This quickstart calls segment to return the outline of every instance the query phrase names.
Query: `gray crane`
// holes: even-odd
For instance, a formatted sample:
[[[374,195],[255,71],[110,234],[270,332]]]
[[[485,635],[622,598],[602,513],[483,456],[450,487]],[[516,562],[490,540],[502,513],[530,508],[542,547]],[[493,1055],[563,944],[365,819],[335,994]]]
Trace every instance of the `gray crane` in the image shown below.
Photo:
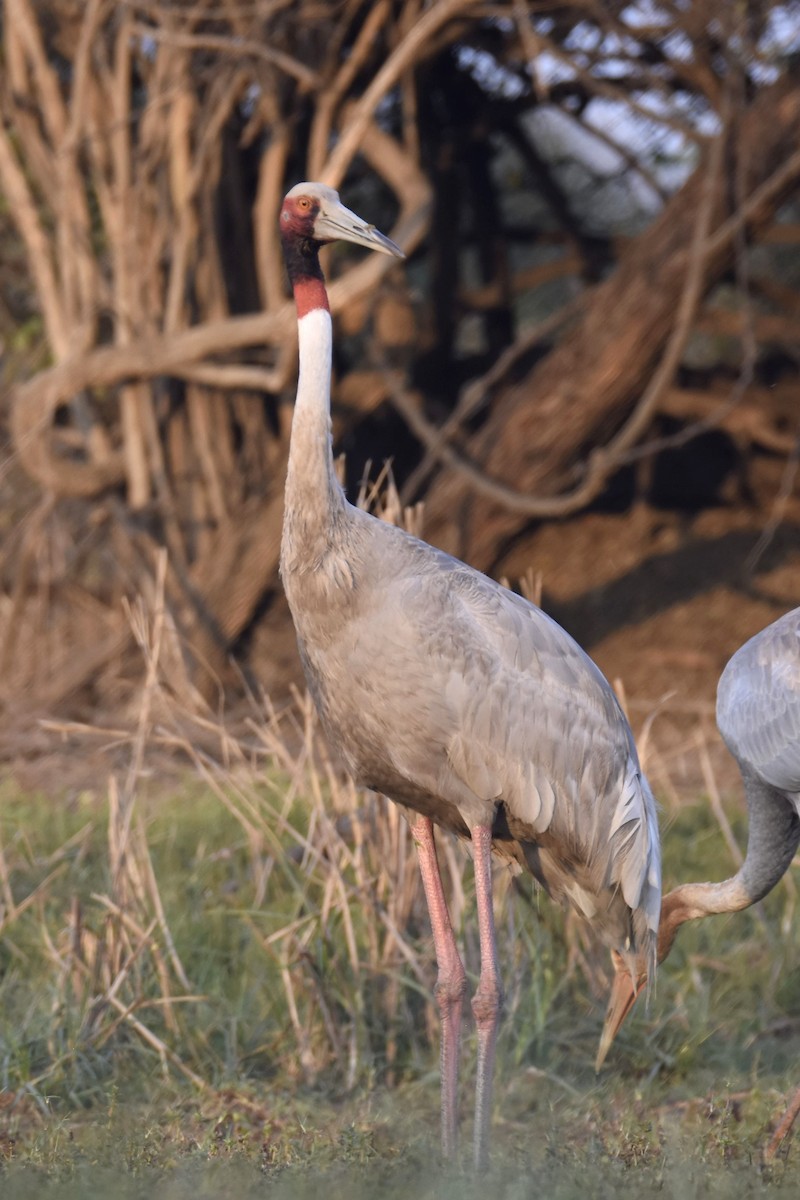
[[[318,253],[320,245],[338,238],[402,258],[395,244],[343,206],[336,192],[320,183],[300,183],[288,192],[280,212],[280,231],[298,316],[299,376],[286,479],[281,571],[305,674],[325,732],[356,781],[399,802],[410,820],[429,911],[438,969],[435,993],[441,1020],[442,1149],[447,1159],[456,1151],[459,1044],[466,977],[449,916],[437,860],[434,824],[470,841],[473,853],[480,952],[480,977],[472,1003],[478,1040],[474,1156],[478,1170],[488,1162],[493,1066],[502,994],[492,907],[492,854],[532,873],[553,899],[578,911],[612,950],[616,989],[626,997],[631,988],[616,982],[643,962],[654,972],[660,896],[660,854],[655,806],[625,717],[607,680],[580,647],[540,609],[461,562],[348,503],[335,476],[330,435],[331,319]],[[612,1002],[606,1024],[617,1018]]]
[[[747,853],[739,872],[723,882],[681,884],[663,899],[658,937],[657,961],[662,962],[671,951],[678,929],[687,921],[710,915],[743,910],[765,897],[780,880],[791,863],[800,842],[800,607],[777,620],[741,646],[727,663],[718,683],[716,713],[718,727],[727,747],[739,765],[747,802],[749,825]],[[641,960],[638,970],[624,976],[619,986],[629,994],[618,998],[622,1021],[647,975],[648,963]],[[799,1089],[767,1150],[769,1154],[786,1133],[800,1110]]]

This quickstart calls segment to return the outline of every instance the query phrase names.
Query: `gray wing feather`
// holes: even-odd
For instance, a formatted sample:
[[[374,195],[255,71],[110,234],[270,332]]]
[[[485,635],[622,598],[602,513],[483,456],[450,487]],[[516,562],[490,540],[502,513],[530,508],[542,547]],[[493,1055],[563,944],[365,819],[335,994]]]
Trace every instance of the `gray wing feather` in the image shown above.
[[[596,889],[619,887],[628,906],[647,910],[647,928],[657,929],[660,906],[660,864],[655,803],[640,768],[630,729],[611,687],[591,659],[558,624],[526,600],[465,568],[449,572],[442,629],[427,629],[431,658],[435,660],[437,639],[459,637],[458,654],[447,644],[448,678],[443,697],[451,707],[449,757],[453,772],[481,799],[502,800],[513,817],[531,829],[531,837],[549,832],[591,865]],[[399,601],[407,614],[414,606],[408,595]],[[426,589],[426,621],[430,623],[431,598]]]
[[[772,786],[790,793],[800,793],[800,607],[787,614],[748,641],[733,655],[720,678],[717,694],[717,724],[728,748],[739,762],[746,765]]]

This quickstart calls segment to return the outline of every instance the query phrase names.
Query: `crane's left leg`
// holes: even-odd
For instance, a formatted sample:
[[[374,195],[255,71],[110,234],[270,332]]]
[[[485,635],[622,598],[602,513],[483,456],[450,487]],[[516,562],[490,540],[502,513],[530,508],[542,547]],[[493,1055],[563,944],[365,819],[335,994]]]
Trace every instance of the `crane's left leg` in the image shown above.
[[[478,1045],[474,1142],[475,1170],[482,1171],[488,1167],[493,1078],[497,1032],[503,997],[498,963],[493,908],[492,881],[492,839],[490,826],[475,826],[470,833],[472,837],[481,959],[479,984],[471,1003],[477,1027]]]
[[[458,1083],[462,1004],[466,986],[466,975],[456,944],[445,897],[437,858],[432,819],[419,815],[412,824],[412,835],[416,845],[418,858],[432,929],[438,972],[435,994],[441,1018],[441,1112],[443,1157],[447,1160],[454,1158],[457,1142],[458,1110]]]

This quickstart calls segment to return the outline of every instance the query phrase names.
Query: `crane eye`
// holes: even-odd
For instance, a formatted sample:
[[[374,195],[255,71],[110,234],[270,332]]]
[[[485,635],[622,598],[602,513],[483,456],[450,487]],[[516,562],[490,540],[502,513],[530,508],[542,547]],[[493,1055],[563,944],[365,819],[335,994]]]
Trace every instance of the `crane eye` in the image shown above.
[[[301,197],[298,201],[298,207],[304,210],[308,210],[311,206],[311,202],[309,198],[305,197]]]

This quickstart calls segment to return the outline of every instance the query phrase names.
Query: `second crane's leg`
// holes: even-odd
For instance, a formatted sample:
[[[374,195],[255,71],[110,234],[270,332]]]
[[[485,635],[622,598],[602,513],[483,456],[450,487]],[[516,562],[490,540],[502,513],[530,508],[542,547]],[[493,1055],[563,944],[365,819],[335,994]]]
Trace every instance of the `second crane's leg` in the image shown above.
[[[419,816],[412,825],[412,835],[416,844],[419,864],[431,923],[438,969],[435,993],[441,1020],[441,1088],[442,1150],[445,1158],[452,1158],[456,1150],[458,1115],[458,1076],[462,1007],[466,984],[465,972],[455,941],[442,883],[435,846],[433,824],[430,818]]]
[[[491,829],[487,826],[478,826],[472,829],[477,912],[479,927],[481,962],[479,984],[471,1003],[477,1027],[478,1046],[474,1143],[475,1170],[482,1171],[488,1166],[493,1077],[497,1032],[502,1003],[502,991],[497,955],[493,908],[492,881],[492,848]]]
[[[800,1088],[798,1088],[791,1100],[778,1126],[765,1151],[765,1157],[768,1162],[773,1159],[780,1145],[789,1133],[800,1113]]]

